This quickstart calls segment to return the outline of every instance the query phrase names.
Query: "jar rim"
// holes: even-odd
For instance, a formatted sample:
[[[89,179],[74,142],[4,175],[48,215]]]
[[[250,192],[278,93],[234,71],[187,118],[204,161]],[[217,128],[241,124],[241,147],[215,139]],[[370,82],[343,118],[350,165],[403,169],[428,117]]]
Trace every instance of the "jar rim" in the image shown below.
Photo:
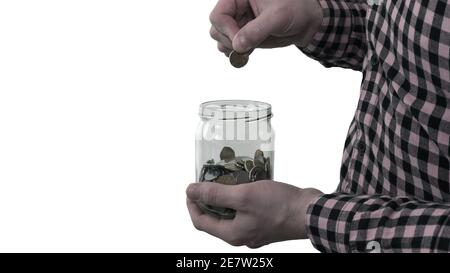
[[[235,120],[239,119],[254,120],[268,119],[272,117],[271,105],[265,102],[250,100],[214,100],[212,101],[208,101],[201,103],[199,109],[199,113],[200,117],[205,118],[216,118],[220,120]]]

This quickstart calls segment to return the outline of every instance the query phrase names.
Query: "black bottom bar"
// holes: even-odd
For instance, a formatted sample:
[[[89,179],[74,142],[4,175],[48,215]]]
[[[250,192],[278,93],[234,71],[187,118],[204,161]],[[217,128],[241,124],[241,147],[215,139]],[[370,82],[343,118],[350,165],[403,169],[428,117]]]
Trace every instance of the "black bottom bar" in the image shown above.
[[[309,272],[313,269],[320,271],[325,270],[353,272],[373,271],[386,272],[397,268],[403,271],[416,269],[424,265],[429,265],[431,270],[438,267],[442,263],[445,267],[450,256],[449,254],[324,254],[231,254],[213,254],[209,253],[187,254],[180,253],[172,254],[118,254],[0,254],[0,263],[3,269],[12,267],[15,271],[28,270],[48,272],[63,272],[76,270],[80,272],[92,271],[105,272],[105,270],[114,270],[113,272],[225,272]]]

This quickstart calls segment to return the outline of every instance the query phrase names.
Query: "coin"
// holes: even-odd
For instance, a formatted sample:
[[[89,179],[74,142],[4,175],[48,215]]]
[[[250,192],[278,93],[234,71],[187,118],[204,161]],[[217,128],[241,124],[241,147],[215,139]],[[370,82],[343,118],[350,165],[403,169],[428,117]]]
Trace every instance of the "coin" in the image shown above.
[[[232,66],[236,68],[240,68],[244,66],[248,63],[249,58],[249,54],[247,53],[239,53],[233,50],[230,54],[229,57],[230,62]]]
[[[234,171],[238,171],[243,169],[243,165],[241,168],[241,165],[236,162],[238,161],[234,160],[231,160],[231,161],[224,164],[224,166],[227,170]]]
[[[224,147],[221,152],[220,155],[220,159],[225,161],[226,162],[227,162],[235,158],[235,154],[234,150],[230,147]]]
[[[228,208],[215,207],[213,206],[207,205],[202,203],[198,203],[199,207],[203,212],[208,213],[213,216],[218,218],[227,219],[231,219],[235,217],[236,211],[232,209]]]
[[[255,167],[256,166],[258,166],[262,168],[265,168],[265,162],[264,153],[260,150],[259,149],[255,151],[254,160]]]
[[[268,176],[270,177],[272,176],[270,162],[270,157],[266,157],[268,158],[265,158],[265,170]]]
[[[236,157],[235,160],[236,165],[243,169],[244,169],[244,161],[242,157]]]
[[[242,170],[240,171],[235,172],[231,175],[234,177],[236,184],[241,184],[250,182],[248,173],[245,171]]]
[[[247,172],[251,172],[249,171],[254,167],[254,163],[253,160],[246,160],[244,163],[245,169]]]
[[[253,160],[252,158],[245,156],[236,156],[235,159],[236,159],[236,163],[241,166],[242,166],[242,169],[246,168],[244,167],[245,161],[249,160]]]
[[[220,176],[214,181],[221,184],[229,185],[233,185],[237,184],[236,179],[233,172],[233,174],[231,174]]]
[[[216,161],[213,159],[207,160],[200,171],[199,179],[201,181],[217,183],[227,185],[237,185],[261,180],[272,179],[272,175],[270,157],[265,157],[264,152],[259,149],[255,151],[253,158],[246,156],[236,156],[235,151],[230,147],[226,146],[222,148],[220,155],[220,161]],[[235,215],[235,210],[228,208],[211,206],[207,204],[200,204],[201,210],[220,218],[229,219],[233,218]]]
[[[254,166],[256,167],[253,167],[249,174],[249,180],[252,182],[256,181],[263,180],[267,179],[267,175],[264,169],[258,166]]]
[[[222,166],[218,165],[212,165],[206,164],[208,165],[204,165],[201,171],[200,181],[214,181],[218,177],[227,173],[226,169]]]

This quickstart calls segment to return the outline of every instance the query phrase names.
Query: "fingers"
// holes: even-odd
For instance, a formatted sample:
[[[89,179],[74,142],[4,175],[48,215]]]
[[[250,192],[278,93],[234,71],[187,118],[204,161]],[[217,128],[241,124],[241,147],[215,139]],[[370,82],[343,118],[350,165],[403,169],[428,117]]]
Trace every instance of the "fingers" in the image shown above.
[[[212,26],[210,31],[210,35],[212,38],[220,43],[225,47],[232,49],[232,40],[231,40],[225,35],[220,32],[213,26]]]
[[[231,55],[232,50],[224,46],[220,43],[219,42],[217,46],[219,51],[223,53],[228,57],[229,57],[230,53]]]
[[[217,46],[219,51],[222,52],[228,57],[232,50],[232,43],[230,39],[225,35],[220,32],[213,26],[212,25],[210,32],[211,37],[218,42],[218,46]]]
[[[279,31],[283,28],[285,17],[281,12],[274,12],[269,9],[265,10],[258,16],[253,20],[249,21],[236,35],[233,39],[232,44],[234,49],[238,52],[242,53],[247,52],[257,47],[261,44],[274,33]]]
[[[210,20],[213,26],[219,32],[226,36],[231,41],[239,30],[238,24],[234,18],[235,18],[239,11],[238,7],[236,5],[236,1],[224,0],[219,0],[216,6],[213,10],[210,15]]]
[[[186,192],[189,199],[206,204],[213,206],[224,207],[239,210],[243,208],[245,202],[244,197],[245,192],[241,189],[240,185],[235,185],[233,186],[216,183],[194,183],[189,185]]]
[[[224,220],[212,217],[212,216],[202,213],[198,206],[196,202],[188,198],[187,199],[187,205],[191,219],[193,224],[197,229],[205,232],[211,235],[219,238],[227,242],[233,242],[232,237],[233,233],[231,231],[232,224],[232,220]]]

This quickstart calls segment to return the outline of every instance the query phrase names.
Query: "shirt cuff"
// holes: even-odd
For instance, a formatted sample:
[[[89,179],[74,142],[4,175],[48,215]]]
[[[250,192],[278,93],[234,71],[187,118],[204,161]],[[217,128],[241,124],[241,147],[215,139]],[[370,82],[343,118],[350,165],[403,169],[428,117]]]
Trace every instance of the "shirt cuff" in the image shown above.
[[[322,252],[335,252],[346,253],[351,252],[349,241],[350,231],[352,220],[359,207],[367,198],[351,195],[339,193],[335,193],[331,194],[324,194],[308,207],[307,214],[307,234],[313,245],[317,249]]]

